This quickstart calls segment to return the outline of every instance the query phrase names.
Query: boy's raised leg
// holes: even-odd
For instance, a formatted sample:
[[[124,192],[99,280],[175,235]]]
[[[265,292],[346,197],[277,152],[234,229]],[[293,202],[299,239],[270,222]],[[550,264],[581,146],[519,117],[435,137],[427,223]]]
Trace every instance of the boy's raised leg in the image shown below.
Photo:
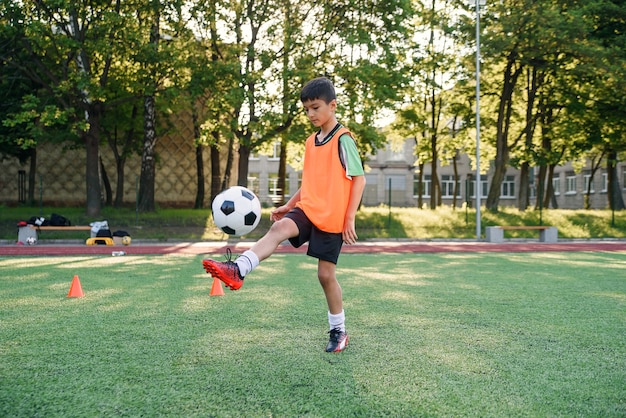
[[[224,284],[232,290],[238,290],[243,284],[244,277],[262,261],[273,253],[281,242],[289,238],[298,234],[298,229],[295,223],[291,219],[283,218],[273,224],[268,232],[249,250],[245,252],[233,262],[231,250],[227,248],[226,261],[222,262],[211,259],[204,259],[202,263],[205,270],[208,273],[214,278],[221,280]]]
[[[220,280],[228,287],[232,290],[238,290],[243,284],[244,277],[241,274],[238,266],[232,259],[231,249],[227,248],[227,261],[221,262],[210,259],[206,259],[202,261],[203,266],[206,272],[210,274],[211,276]]]

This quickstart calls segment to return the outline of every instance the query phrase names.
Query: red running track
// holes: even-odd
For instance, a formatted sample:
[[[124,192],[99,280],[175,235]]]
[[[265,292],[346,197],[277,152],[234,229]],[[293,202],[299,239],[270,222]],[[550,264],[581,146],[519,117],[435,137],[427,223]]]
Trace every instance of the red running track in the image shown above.
[[[343,253],[430,253],[453,252],[536,252],[600,251],[621,252],[626,252],[626,241],[622,240],[609,241],[597,240],[571,241],[564,241],[556,243],[543,243],[535,241],[512,241],[501,243],[492,243],[469,241],[423,241],[364,241],[351,246],[345,245],[342,250]],[[139,243],[128,246],[110,246],[100,245],[90,246],[72,243],[62,244],[51,244],[41,243],[32,246],[20,245],[0,245],[0,256],[65,256],[88,255],[110,255],[114,251],[124,251],[129,255],[157,255],[176,254],[191,255],[208,254],[212,255],[224,254],[229,247],[235,254],[241,253],[252,246],[253,242],[237,242],[231,243],[223,242],[190,242],[149,244]],[[279,246],[275,253],[305,253],[305,246],[296,249],[287,244]]]

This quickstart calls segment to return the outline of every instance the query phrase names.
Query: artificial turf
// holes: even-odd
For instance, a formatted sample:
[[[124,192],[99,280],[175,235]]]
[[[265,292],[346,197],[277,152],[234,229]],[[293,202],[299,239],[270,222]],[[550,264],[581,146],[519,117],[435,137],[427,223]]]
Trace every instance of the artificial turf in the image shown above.
[[[0,257],[0,416],[25,417],[119,416],[310,417],[361,416],[626,416],[626,253],[592,253],[530,253],[342,254],[337,273],[343,289],[350,344],[343,354],[324,353],[328,329],[325,300],[317,280],[315,260],[299,254],[273,256],[247,277],[243,289],[220,296],[209,296],[212,280],[204,273],[198,256]],[[80,278],[85,297],[66,297],[74,275]]]

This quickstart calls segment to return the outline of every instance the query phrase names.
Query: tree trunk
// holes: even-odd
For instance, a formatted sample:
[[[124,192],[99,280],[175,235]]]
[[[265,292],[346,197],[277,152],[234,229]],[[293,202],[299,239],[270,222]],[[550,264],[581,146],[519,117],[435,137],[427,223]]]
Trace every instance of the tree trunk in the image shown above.
[[[417,192],[418,196],[417,203],[418,209],[422,209],[424,203],[423,201],[424,185],[423,180],[424,182],[424,175],[423,175],[425,164],[421,162],[418,165],[418,188]]]
[[[234,155],[234,137],[231,135],[229,138],[228,143],[227,156],[225,168],[220,190],[226,190],[230,185],[230,179],[232,170]]]
[[[284,22],[285,28],[283,40],[284,48],[282,71],[282,107],[283,115],[289,115],[289,97],[288,93],[289,89],[290,67],[290,55],[292,48],[291,44],[292,26],[291,12],[288,1],[284,8]],[[287,135],[283,134],[281,138],[278,174],[277,184],[278,192],[278,200],[274,203],[279,206],[283,205],[285,201],[287,166]]]
[[[459,186],[460,186],[458,170],[457,158],[458,152],[457,153],[453,159],[453,168],[454,178],[453,195],[452,208],[455,209],[457,204],[457,195],[459,192]]]
[[[220,157],[220,150],[218,145],[210,146],[211,171],[210,200],[212,203],[214,199],[220,192],[221,190]],[[213,130],[212,135],[214,139],[214,143],[219,145],[219,132]]]
[[[522,211],[526,210],[530,203],[529,175],[530,171],[530,167],[529,160],[532,152],[533,144],[533,138],[535,130],[536,120],[533,116],[535,103],[539,86],[543,84],[544,77],[534,65],[531,70],[526,72],[530,83],[527,87],[526,126],[522,134],[524,135],[524,152],[526,156],[520,168],[520,181],[518,195],[518,209]]]
[[[90,217],[96,217],[100,216],[101,206],[101,193],[99,169],[99,157],[100,121],[98,105],[94,104],[89,107],[88,113],[89,129],[84,135],[86,154],[86,214]]]
[[[556,196],[552,180],[554,176],[554,172],[556,165],[551,163],[548,168],[546,184],[546,192],[543,205],[544,208],[548,208],[553,207],[551,208],[558,209],[558,203],[556,199]]]
[[[28,179],[28,196],[27,200],[32,206],[35,202],[36,175],[37,165],[37,152],[36,147],[30,148],[30,163]]]
[[[545,165],[540,165],[538,174],[536,178],[536,193],[535,210],[537,210],[541,207],[543,207],[543,201],[546,190],[545,183],[546,182],[547,168]]]
[[[102,178],[102,182],[104,187],[105,193],[105,206],[110,206],[112,203],[112,190],[111,186],[106,170],[105,166],[101,157],[100,156],[99,161],[101,174]]]
[[[287,157],[286,136],[283,135],[283,139],[280,146],[279,168],[278,173],[278,181],[277,185],[279,194],[279,200],[275,203],[280,206],[284,204],[285,200],[286,184],[286,177],[287,173],[286,168],[287,166],[286,161]]]
[[[203,158],[205,146],[199,142],[200,134],[200,130],[196,108],[192,102],[192,120],[194,136],[194,141],[196,144],[195,154],[196,162],[196,178],[197,188],[194,206],[194,209],[201,209],[204,207],[205,189],[204,160]]]
[[[156,101],[155,92],[157,88],[157,76],[156,71],[151,64],[147,64],[147,68],[151,76],[146,82],[146,91],[144,95],[144,138],[140,178],[138,210],[142,212],[153,212],[155,209],[155,193],[156,153],[155,151],[157,139],[156,130]],[[154,15],[150,30],[150,37],[149,41],[154,53],[158,52],[160,35],[160,5],[158,1],[153,1]]]
[[[486,206],[489,211],[497,212],[502,183],[505,177],[509,161],[508,132],[512,108],[512,97],[517,80],[521,72],[521,68],[514,69],[517,57],[516,53],[512,51],[507,60],[507,65],[504,74],[502,92],[500,98],[497,119],[495,168],[487,199]]]
[[[125,182],[125,174],[124,172],[126,157],[120,155],[116,160],[116,175],[117,173],[114,207],[118,208],[123,207],[124,186]]]
[[[133,105],[131,113],[130,127],[124,134],[124,142],[121,154],[118,150],[118,144],[117,125],[115,128],[115,134],[113,140],[109,142],[115,157],[117,178],[116,181],[116,187],[114,207],[119,208],[123,206],[124,200],[124,195],[125,175],[124,171],[126,159],[130,152],[134,138],[134,122],[137,116],[139,106]]]
[[[194,207],[196,209],[201,209],[204,207],[205,191],[205,185],[204,162],[203,158],[205,145],[199,144],[196,147],[196,152],[197,180],[197,190],[195,202]]]
[[[624,202],[619,181],[617,170],[617,151],[610,149],[607,154],[607,166],[608,188],[607,196],[609,200],[609,206],[611,210],[623,210],[626,208]]]
[[[525,161],[520,168],[520,180],[519,184],[518,205],[518,209],[521,211],[525,211],[528,207],[530,203],[530,184],[529,180],[530,170],[529,163]]]
[[[156,112],[155,105],[155,97],[147,94],[144,98],[144,141],[141,168],[138,209],[142,212],[153,212],[155,209],[155,160],[156,155],[155,150],[157,137],[155,127]]]
[[[248,172],[249,166],[248,162],[250,154],[250,146],[240,144],[239,149],[238,174],[237,185],[247,187]]]
[[[590,172],[588,185],[587,190],[585,196],[585,209],[591,209],[591,197],[592,187],[596,172],[599,169],[604,156],[604,150],[599,156],[591,158],[591,168]]]

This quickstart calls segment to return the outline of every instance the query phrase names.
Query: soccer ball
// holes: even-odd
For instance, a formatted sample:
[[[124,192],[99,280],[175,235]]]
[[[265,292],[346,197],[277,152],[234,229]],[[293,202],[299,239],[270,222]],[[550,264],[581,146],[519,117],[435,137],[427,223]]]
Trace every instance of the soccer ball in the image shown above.
[[[26,239],[26,243],[29,245],[35,245],[37,243],[37,239],[35,237],[31,236]]]
[[[242,236],[254,230],[260,221],[261,217],[261,208],[260,201],[254,193],[245,187],[237,186],[233,186],[217,195],[212,203],[212,212],[215,225],[228,235]]]
[[[129,236],[123,236],[121,240],[122,244],[127,246],[131,244],[131,237]]]

